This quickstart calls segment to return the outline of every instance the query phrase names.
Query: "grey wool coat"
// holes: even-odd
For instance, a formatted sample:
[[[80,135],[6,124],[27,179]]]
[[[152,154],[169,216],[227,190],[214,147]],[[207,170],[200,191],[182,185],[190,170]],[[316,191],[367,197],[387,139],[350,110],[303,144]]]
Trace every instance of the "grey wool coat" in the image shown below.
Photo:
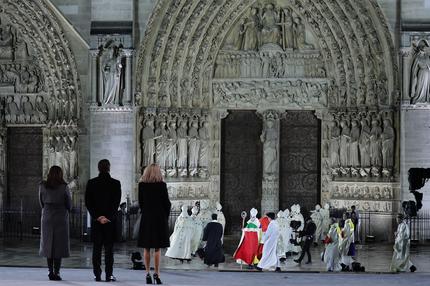
[[[69,213],[71,209],[71,196],[68,186],[64,184],[52,189],[46,187],[43,181],[39,186],[39,199],[42,210],[41,221],[41,234],[39,255],[48,258],[61,258],[70,256],[69,227]]]

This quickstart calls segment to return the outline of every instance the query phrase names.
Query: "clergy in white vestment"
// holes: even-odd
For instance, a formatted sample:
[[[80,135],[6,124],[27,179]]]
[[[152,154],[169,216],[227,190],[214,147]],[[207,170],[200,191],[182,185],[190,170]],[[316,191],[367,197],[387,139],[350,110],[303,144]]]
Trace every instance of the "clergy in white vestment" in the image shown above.
[[[194,224],[192,219],[188,214],[186,205],[181,207],[182,211],[175,223],[174,231],[170,238],[170,246],[167,250],[165,255],[168,257],[181,260],[191,260],[191,242],[194,230]]]
[[[354,242],[354,225],[351,219],[349,218],[345,220],[344,226],[342,230],[340,239],[339,244],[339,251],[341,255],[341,263],[345,266],[343,266],[345,270],[352,270],[352,263],[354,262],[353,258],[354,254],[353,252],[354,246],[352,245]]]
[[[279,235],[279,227],[278,223],[275,219],[275,213],[271,212],[265,215],[270,219],[270,222],[267,230],[264,234],[262,238],[262,242],[264,245],[263,250],[262,257],[258,265],[258,269],[271,269],[275,268],[275,270],[280,271],[279,265],[279,261],[277,253],[277,247]]]
[[[277,220],[279,228],[279,235],[277,249],[278,258],[283,259],[283,261],[286,257],[286,254],[289,250],[290,242],[292,231],[291,227],[290,227],[288,218],[289,214],[289,210],[287,209],[286,208],[287,213],[283,212],[285,211],[280,210],[277,215]]]
[[[330,206],[327,202],[322,209],[320,211],[322,218],[322,234],[324,238],[327,234],[329,230],[331,222],[330,215]]]
[[[416,272],[416,268],[413,264],[410,259],[410,230],[407,222],[401,213],[397,218],[398,226],[397,230],[395,234],[395,241],[393,249],[394,249],[392,260],[390,267],[391,272],[400,272],[407,271],[408,269],[412,272]]]
[[[341,234],[341,230],[338,223],[333,223],[330,227],[329,231],[324,241],[325,244],[324,261],[326,264],[326,268],[328,272],[337,271],[341,270],[340,262],[339,243],[339,238]]]
[[[192,213],[191,218],[193,222],[194,228],[191,241],[191,254],[194,255],[198,249],[202,247],[200,241],[201,243],[203,233],[203,229],[202,222],[199,216],[198,215],[199,210],[197,206],[194,206],[191,211]]]
[[[322,232],[322,228],[323,218],[320,211],[321,209],[320,205],[318,204],[317,204],[314,211],[310,211],[312,212],[311,217],[314,222],[316,226],[316,229],[314,237],[314,244],[319,244],[317,243],[324,239]]]

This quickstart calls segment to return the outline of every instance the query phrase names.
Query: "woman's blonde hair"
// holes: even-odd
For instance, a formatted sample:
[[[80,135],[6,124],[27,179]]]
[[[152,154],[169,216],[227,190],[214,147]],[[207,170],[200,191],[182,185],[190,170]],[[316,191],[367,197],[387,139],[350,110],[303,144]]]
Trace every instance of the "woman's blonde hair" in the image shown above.
[[[146,167],[139,181],[141,182],[150,183],[159,182],[163,182],[163,177],[159,165],[155,164],[151,164]]]

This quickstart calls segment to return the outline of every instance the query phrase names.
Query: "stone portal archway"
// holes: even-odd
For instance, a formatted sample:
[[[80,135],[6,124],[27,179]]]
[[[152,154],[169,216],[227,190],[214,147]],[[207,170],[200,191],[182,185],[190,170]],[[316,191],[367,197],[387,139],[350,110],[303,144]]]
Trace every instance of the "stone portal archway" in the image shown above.
[[[16,128],[25,127],[38,128],[43,137],[42,151],[43,155],[43,170],[40,174],[40,178],[46,174],[49,167],[54,164],[63,167],[66,181],[74,181],[77,177],[78,132],[77,127],[79,117],[81,93],[76,65],[69,43],[65,37],[65,32],[59,18],[60,14],[48,0],[0,0],[0,99],[1,103],[0,124],[0,174],[1,178],[0,203],[7,181],[8,166],[6,156],[9,144],[16,144],[7,139],[7,128],[12,127]],[[73,184],[75,190],[79,184]],[[36,186],[31,186],[32,193]]]
[[[192,124],[203,133],[192,137],[202,142],[204,152],[186,147],[185,141],[177,145],[185,155],[198,157],[196,171],[186,172],[179,178],[175,173],[167,178],[171,183],[171,193],[178,205],[196,198],[219,200],[221,120],[230,109],[257,109],[266,121],[278,121],[285,110],[312,110],[321,121],[321,201],[332,199],[334,205],[339,207],[350,203],[351,198],[333,198],[331,194],[341,185],[350,186],[366,185],[369,177],[381,188],[388,187],[392,192],[396,185],[385,183],[398,172],[393,166],[383,166],[378,162],[369,163],[347,161],[336,162],[336,156],[341,157],[341,151],[353,144],[357,148],[357,141],[341,141],[341,135],[348,137],[365,135],[361,130],[367,131],[366,122],[373,123],[375,144],[381,144],[385,137],[380,135],[397,127],[397,114],[392,110],[397,100],[397,66],[393,42],[383,14],[376,0],[354,1],[296,0],[250,1],[159,1],[152,14],[138,56],[136,88],[141,111],[137,124],[138,131],[146,128],[157,134],[156,126],[166,131],[165,140],[175,138],[179,131],[172,122],[183,122],[185,133]],[[277,208],[269,198],[278,197],[275,183],[279,170],[269,170],[263,182],[263,208]],[[144,147],[153,137],[150,131],[148,136],[142,136],[136,146],[139,157],[157,161],[160,150],[147,154]],[[194,185],[196,181],[210,189],[202,195]],[[190,168],[190,157],[184,166],[172,164],[165,169]],[[187,187],[180,190],[178,181]],[[159,148],[165,144],[159,138]],[[339,137],[337,126],[341,126]]]

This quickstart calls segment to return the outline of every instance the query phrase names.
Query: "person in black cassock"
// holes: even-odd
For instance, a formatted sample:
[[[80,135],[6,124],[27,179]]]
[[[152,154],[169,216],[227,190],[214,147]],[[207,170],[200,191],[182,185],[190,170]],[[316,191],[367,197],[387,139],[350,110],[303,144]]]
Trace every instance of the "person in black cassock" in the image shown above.
[[[105,251],[105,267],[106,281],[117,281],[113,274],[113,264],[114,262],[113,247],[115,239],[116,217],[121,198],[121,186],[120,181],[113,179],[110,175],[110,163],[106,158],[98,162],[99,176],[88,181],[86,189],[85,198],[86,207],[91,216],[91,230],[93,242],[93,253],[92,257],[93,269],[96,281],[101,281],[101,254],[103,246]]]
[[[208,266],[213,265],[218,268],[218,264],[225,262],[225,259],[222,246],[223,227],[217,220],[217,214],[212,214],[212,222],[208,223],[204,230],[203,235],[203,241],[206,241],[206,245],[204,248],[205,257],[204,258],[204,263],[208,265]]]
[[[298,259],[294,259],[295,262],[300,264],[304,257],[306,252],[308,257],[308,261],[305,263],[308,264],[312,263],[311,257],[310,248],[314,239],[314,235],[316,230],[316,226],[311,217],[308,217],[305,223],[304,230],[299,232],[299,237],[301,237],[304,239],[304,243],[300,257]]]

